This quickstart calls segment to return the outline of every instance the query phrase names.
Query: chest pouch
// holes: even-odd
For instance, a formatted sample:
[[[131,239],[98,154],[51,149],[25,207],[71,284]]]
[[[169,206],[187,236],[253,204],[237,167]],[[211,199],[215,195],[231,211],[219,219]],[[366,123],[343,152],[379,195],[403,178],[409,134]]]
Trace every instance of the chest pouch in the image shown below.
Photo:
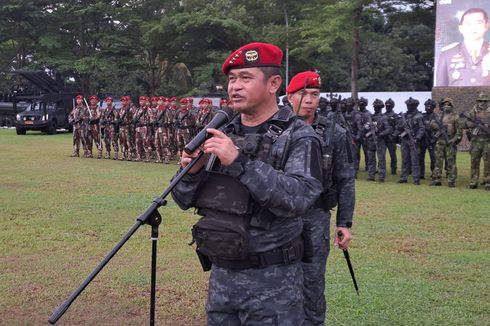
[[[195,206],[199,208],[198,213],[203,216],[192,228],[193,239],[196,243],[198,252],[210,257],[217,257],[232,260],[242,260],[246,258],[248,254],[248,232],[250,225],[250,205],[251,197],[246,187],[234,178],[220,173],[213,172],[209,172],[209,178],[199,190],[199,195],[195,201]]]

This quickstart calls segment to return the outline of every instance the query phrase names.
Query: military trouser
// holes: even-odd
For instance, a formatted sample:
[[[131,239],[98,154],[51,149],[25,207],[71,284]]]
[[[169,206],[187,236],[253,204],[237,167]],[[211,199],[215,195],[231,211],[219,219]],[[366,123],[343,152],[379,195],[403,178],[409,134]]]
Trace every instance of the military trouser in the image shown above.
[[[164,160],[167,164],[171,157],[170,145],[169,142],[168,134],[166,129],[160,126],[157,130],[155,140],[155,145],[157,157],[157,162]]]
[[[383,137],[378,137],[378,141],[376,147],[377,160],[377,164],[378,180],[384,180],[386,176],[386,154],[387,148],[386,141]]]
[[[105,126],[104,135],[104,141],[106,153],[106,158],[110,158],[111,147],[111,145],[114,150],[115,154],[115,159],[117,159],[117,154],[119,151],[119,145],[118,140],[119,136],[117,132],[116,133],[116,128],[111,124]]]
[[[408,140],[402,140],[401,144],[402,164],[402,172],[399,180],[407,181],[409,175],[411,174],[415,182],[418,182],[420,179],[420,173],[419,146],[415,143],[413,147]]]
[[[387,141],[386,139],[386,146],[388,149],[389,154],[390,156],[390,160],[391,174],[394,175],[396,174],[397,166],[397,156],[396,152],[397,146],[396,141],[392,139],[388,139]]]
[[[436,159],[434,172],[433,177],[434,181],[440,182],[442,177],[442,171],[447,158],[446,169],[447,167],[447,177],[449,183],[454,183],[456,179],[457,175],[456,156],[457,150],[457,146],[453,144],[446,144],[444,140],[438,140],[435,145],[435,155]]]
[[[149,161],[150,157],[151,150],[151,146],[149,138],[148,129],[146,126],[141,126],[136,128],[136,137],[135,141],[136,151],[137,155],[136,160],[140,160],[146,157],[146,161]]]
[[[369,170],[368,169],[368,155],[369,145],[366,143],[369,142],[365,139],[362,139],[359,144],[359,147],[362,147],[363,155],[364,155],[365,167],[365,171]],[[360,149],[359,151],[359,158],[360,156]]]
[[[177,129],[177,142],[179,155],[182,155],[182,152],[185,146],[190,140],[190,132],[188,128],[181,128]]]
[[[129,127],[129,141],[130,147],[129,151],[130,153],[130,157],[132,156],[136,156],[137,149],[136,148],[136,128],[134,124],[131,124]]]
[[[304,298],[305,321],[303,326],[310,325],[324,325],[326,316],[327,306],[325,298],[325,276],[327,259],[330,248],[330,212],[320,208],[308,210],[303,220],[305,229],[307,229],[313,245],[313,251],[314,255],[311,258],[311,262],[306,263],[302,263],[304,278],[303,292]]]
[[[478,183],[480,172],[480,162],[483,158],[483,182],[487,185],[485,186],[490,186],[490,138],[478,137],[471,141],[470,149],[471,161],[471,176],[470,185],[478,185]]]
[[[376,174],[376,148],[377,150],[376,142],[371,138],[367,139],[365,139],[363,143],[363,148],[365,148],[366,152],[366,164],[368,175],[368,179],[374,179]]]
[[[426,141],[422,141],[420,145],[420,171],[421,175],[420,176],[421,178],[425,178],[425,155],[428,150],[430,161],[430,163],[431,177],[434,178],[434,171],[436,163],[436,161],[435,144],[431,144]]]
[[[289,265],[272,265],[262,268],[236,269],[227,269],[213,265],[211,271],[209,282],[208,297],[206,305],[207,321],[207,326],[216,326],[253,325],[260,326],[267,325],[296,326],[301,325],[304,319],[303,302],[303,276],[301,264],[297,262]]]
[[[357,178],[357,173],[359,169],[360,163],[360,151],[361,145],[360,141],[354,139],[352,149],[353,147],[353,162],[356,176]]]
[[[72,156],[79,156],[80,142],[84,143],[82,140],[83,135],[82,134],[82,128],[79,126],[74,125],[73,128],[73,151]]]
[[[88,128],[87,133],[87,139],[86,141],[88,154],[92,157],[92,151],[93,145],[95,142],[95,146],[98,151],[98,157],[101,157],[102,153],[102,145],[100,137],[100,134],[97,126],[92,125]]]
[[[119,142],[121,150],[122,155],[121,159],[125,160],[129,159],[130,161],[131,157],[131,149],[130,151],[131,146],[129,138],[129,125],[122,125],[121,127],[120,125],[119,136]]]

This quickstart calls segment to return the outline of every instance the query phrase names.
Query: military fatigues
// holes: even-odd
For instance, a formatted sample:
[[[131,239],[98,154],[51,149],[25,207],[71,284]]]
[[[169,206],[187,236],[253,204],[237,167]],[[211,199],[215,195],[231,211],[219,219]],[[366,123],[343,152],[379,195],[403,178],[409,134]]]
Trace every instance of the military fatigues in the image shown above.
[[[178,111],[178,112],[175,118],[177,128],[176,133],[179,154],[180,156],[186,144],[190,141],[191,133],[191,129],[195,124],[193,118],[194,118],[191,111],[186,109],[182,109]]]
[[[137,154],[136,143],[136,130],[137,124],[135,118],[137,111],[138,113],[138,109],[136,106],[132,105],[130,111],[132,119],[132,122],[129,127],[129,133],[130,153],[130,158],[136,158]]]
[[[150,113],[147,107],[140,107],[134,116],[133,120],[136,126],[135,130],[136,132],[135,138],[136,154],[136,161],[140,161],[144,156],[146,162],[150,162],[151,148],[149,130],[149,126],[151,117]]]
[[[93,106],[91,105],[88,109],[85,117],[87,125],[87,135],[86,139],[87,155],[89,157],[93,157],[92,149],[93,147],[94,142],[98,152],[97,158],[102,158],[102,144],[100,134],[100,129],[99,124],[101,116],[101,111],[98,105]]]
[[[214,111],[211,107],[209,108],[204,110],[200,110],[197,115],[196,120],[196,129],[198,133],[200,131],[211,121],[215,114],[215,109]]]
[[[121,155],[120,160],[131,160],[132,158],[130,132],[132,118],[132,115],[130,107],[122,107],[119,112],[120,118],[119,117],[120,122],[119,133],[119,142],[121,150]]]
[[[388,99],[385,103],[386,111],[384,115],[386,116],[390,125],[394,129],[393,134],[389,135],[385,137],[386,146],[388,150],[390,158],[390,166],[392,175],[396,175],[397,171],[397,156],[396,152],[397,148],[397,138],[395,130],[398,123],[399,116],[393,111],[394,103],[391,99],[391,103]]]
[[[240,150],[239,156],[229,167],[217,166],[183,178],[172,191],[173,199],[184,209],[197,206],[199,214],[204,215],[194,227],[193,235],[200,253],[205,253],[212,262],[207,305],[208,325],[301,325],[304,318],[302,289],[303,277],[300,262],[302,255],[301,235],[303,227],[301,218],[321,193],[320,147],[319,140],[310,127],[295,117],[290,109],[281,109],[268,122],[253,128],[243,126],[239,116],[235,118],[225,131],[234,141]],[[226,232],[219,232],[216,226],[203,229],[206,222],[210,225],[220,225],[226,228]]]
[[[311,244],[309,244],[306,257],[302,263],[304,279],[305,322],[301,325],[324,325],[326,316],[325,281],[326,264],[330,246],[330,211],[338,204],[336,226],[341,227],[351,227],[355,202],[355,185],[354,170],[352,164],[351,153],[352,149],[350,140],[348,140],[346,131],[337,122],[337,118],[335,113],[328,115],[328,119],[318,113],[312,126],[322,140],[323,193],[312,208],[303,217],[305,234],[309,234],[306,238],[311,240]],[[332,129],[332,121],[336,121],[333,131]]]
[[[169,133],[172,123],[172,118],[170,110],[167,108],[162,108],[157,114],[156,121],[157,125],[155,141],[155,146],[156,150],[157,158],[156,162],[160,162],[163,160],[167,164],[171,158],[170,141],[169,137]]]
[[[79,157],[80,142],[82,142],[83,148],[85,143],[83,132],[83,125],[84,113],[85,109],[83,105],[79,105],[74,108],[70,113],[68,119],[69,124],[71,124],[73,129],[73,150],[72,157]]]
[[[457,144],[461,141],[462,137],[461,129],[459,128],[458,115],[446,107],[442,114],[436,114],[430,122],[430,128],[434,131],[434,135],[436,139],[435,150],[436,161],[432,185],[441,185],[441,181],[444,162],[447,160],[447,170],[448,186],[454,187],[457,174],[456,160]]]
[[[101,119],[101,127],[104,126],[103,138],[105,146],[106,151],[105,158],[110,159],[111,157],[111,145],[114,150],[114,160],[118,160],[119,146],[119,114],[114,107],[103,112]]]
[[[401,114],[405,119],[407,125],[403,122],[403,118],[400,118],[397,126],[397,130],[401,143],[402,165],[402,171],[399,182],[402,183],[406,183],[409,175],[412,175],[415,184],[420,184],[420,162],[419,158],[420,150],[420,144],[425,132],[425,125],[424,125],[421,113],[416,109],[413,111]],[[409,132],[412,136],[410,139]]]
[[[360,153],[362,133],[361,117],[358,111],[352,110],[346,110],[343,114],[351,135],[352,135],[355,149],[353,158],[354,162],[354,167],[356,174],[359,169],[360,159]]]
[[[390,124],[388,119],[383,113],[376,113],[372,115],[372,120],[375,126],[372,131],[368,131],[375,134],[368,134],[367,140],[369,144],[369,154],[372,158],[368,167],[368,178],[374,179],[376,171],[377,171],[377,177],[378,181],[383,182],[386,176],[386,158],[387,140],[393,133],[394,129]],[[376,156],[377,158],[377,169],[376,168]]]
[[[471,163],[471,178],[469,188],[477,188],[480,174],[480,163],[482,158],[483,160],[484,169],[483,172],[483,181],[486,190],[490,190],[490,136],[470,121],[465,118],[462,122],[465,128],[469,128],[471,132],[471,143],[470,147]],[[476,106],[467,114],[473,119],[477,118],[488,128],[490,128],[490,106],[479,108]],[[488,105],[489,102],[484,102]]]
[[[474,63],[463,42],[448,46],[448,49],[442,51],[438,62],[435,82],[436,86],[490,86],[490,43],[485,41]]]
[[[421,176],[420,174],[421,179],[425,179],[425,155],[427,151],[429,153],[431,177],[433,178],[433,174],[434,172],[436,159],[435,154],[435,143],[436,139],[433,137],[432,128],[429,127],[430,122],[433,118],[434,114],[433,109],[422,113],[422,115],[425,128],[425,133],[423,138],[420,144],[420,164]]]

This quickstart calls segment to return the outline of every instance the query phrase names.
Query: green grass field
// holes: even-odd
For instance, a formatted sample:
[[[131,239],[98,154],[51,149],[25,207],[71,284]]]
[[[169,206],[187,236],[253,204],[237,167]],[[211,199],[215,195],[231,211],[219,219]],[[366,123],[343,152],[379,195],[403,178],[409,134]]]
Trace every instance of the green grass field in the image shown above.
[[[490,325],[490,193],[482,189],[468,190],[469,158],[468,153],[458,153],[459,176],[456,188],[429,187],[427,179],[422,185],[396,184],[397,176],[389,176],[384,184],[366,182],[366,173],[360,172],[357,184],[357,204],[355,213],[354,238],[350,251],[360,288],[360,298],[355,293],[346,264],[340,251],[334,248],[329,256],[327,277],[328,323],[332,325]],[[13,129],[0,129],[0,325],[46,325],[48,317],[81,283],[135,222],[137,217],[166,187],[178,166],[106,160],[71,158],[71,134],[49,136],[34,132],[18,137]],[[151,249],[150,226],[141,227],[72,305],[56,325],[148,325]],[[169,197],[169,204],[160,210],[163,217],[158,248],[156,321],[158,325],[205,325],[204,309],[208,275],[202,272],[192,248],[186,244],[190,239],[190,227],[197,218],[192,211],[182,212]]]

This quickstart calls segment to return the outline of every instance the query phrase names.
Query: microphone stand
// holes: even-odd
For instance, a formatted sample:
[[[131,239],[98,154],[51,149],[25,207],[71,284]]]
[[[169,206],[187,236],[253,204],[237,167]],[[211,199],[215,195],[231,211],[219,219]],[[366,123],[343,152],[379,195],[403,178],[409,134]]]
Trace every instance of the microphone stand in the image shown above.
[[[143,224],[151,225],[152,255],[151,268],[151,283],[150,306],[150,325],[154,326],[155,322],[156,272],[157,245],[158,235],[158,228],[163,218],[159,213],[158,208],[166,205],[167,201],[165,199],[172,190],[205,153],[200,152],[198,156],[191,161],[185,168],[181,170],[159,197],[155,198],[147,209],[138,217],[136,222],[123,237],[96,267],[77,289],[55,310],[48,320],[49,323],[53,325],[59,320],[68,309],[73,302],[113,257],[126,242],[138,229]]]

